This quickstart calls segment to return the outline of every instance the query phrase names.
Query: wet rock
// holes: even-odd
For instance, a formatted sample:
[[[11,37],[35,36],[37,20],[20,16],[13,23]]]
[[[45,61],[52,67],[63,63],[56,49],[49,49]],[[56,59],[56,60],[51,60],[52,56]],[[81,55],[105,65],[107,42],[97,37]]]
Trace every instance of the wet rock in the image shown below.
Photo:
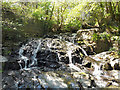
[[[7,85],[3,87],[6,88],[7,88],[15,84],[13,77],[9,76],[8,77],[4,77],[3,80],[3,82]]]
[[[77,63],[82,64],[82,58],[80,57],[74,56],[72,57],[73,61],[73,62]]]
[[[87,52],[89,54],[93,54],[95,53],[93,52],[98,53],[105,51],[108,51],[112,45],[112,42],[106,39],[102,40],[102,39],[96,41],[92,41],[92,38],[94,33],[99,31],[98,28],[95,28],[91,29],[82,29],[77,31],[76,39],[80,46],[81,44],[82,48],[84,48]]]
[[[83,66],[90,68],[91,68],[91,62],[88,62],[88,63]]]
[[[20,68],[20,67],[17,61],[13,62],[5,62],[3,68],[3,70],[19,70]]]
[[[80,46],[86,51],[88,55],[94,55],[94,51],[93,50],[95,46],[93,45],[95,44],[87,44],[89,45],[84,44]]]
[[[66,63],[64,64],[69,64],[69,57],[62,57],[61,56],[60,61]]]
[[[59,68],[61,65],[59,63],[55,62],[48,62],[50,61],[47,62],[43,61],[39,61],[38,64],[39,67],[47,67],[55,69]]]
[[[98,86],[93,79],[92,81],[91,79],[90,87],[98,87]]]
[[[80,90],[85,90],[80,82],[79,81],[77,82],[79,87],[80,87]]]
[[[16,75],[16,71],[9,71],[8,74],[10,76],[15,76]],[[19,74],[18,73],[18,75],[19,75]]]
[[[89,41],[92,37],[92,34],[97,31],[98,31],[98,28],[95,28],[91,29],[85,29],[81,30],[83,29],[77,31],[77,37],[79,37],[79,40],[84,40],[89,39]]]
[[[100,61],[97,61],[96,59],[89,57],[91,56],[88,56],[84,57],[84,58],[82,62],[82,65],[86,67],[90,68],[96,64],[99,65]]]
[[[91,57],[94,59],[98,62],[101,62],[101,67],[100,65],[101,69],[109,70],[118,69],[119,69],[119,59],[115,57],[117,56],[111,55],[116,52],[111,51],[107,51],[105,52],[104,52],[97,54]],[[116,65],[115,66],[115,64],[116,64]]]
[[[111,42],[106,39],[102,40],[100,40],[96,41],[96,44],[94,50],[97,54],[98,53],[105,51],[108,51],[112,45]],[[104,47],[103,48],[103,46],[104,46]]]
[[[63,52],[59,52],[61,56],[62,55],[65,55],[67,53]]]
[[[104,70],[113,70],[113,68],[110,63],[106,63],[104,66]]]
[[[32,88],[37,87],[45,89],[50,88],[83,88],[81,89],[87,88],[91,88],[108,87],[112,85],[116,86],[120,86],[118,84],[120,83],[119,81],[117,69],[118,71],[119,69],[119,59],[113,58],[115,57],[111,55],[110,56],[111,52],[105,52],[94,55],[90,55],[88,56],[82,48],[78,45],[74,44],[76,36],[72,38],[72,35],[68,34],[66,34],[63,40],[56,36],[55,37],[51,36],[47,36],[44,38],[36,40],[31,40],[20,49],[21,50],[19,57],[21,58],[18,58],[20,61],[16,63],[16,61],[10,63],[6,63],[4,69],[5,67],[6,72],[3,73],[3,78],[2,82],[4,87],[15,87],[15,86],[19,88]],[[19,64],[21,64],[23,68],[21,70]],[[9,72],[6,70],[13,70],[13,71]],[[33,61],[37,60],[37,63],[33,62]],[[69,63],[71,59],[72,63]],[[24,68],[26,64],[27,68]],[[12,83],[10,83],[10,80],[12,80]],[[27,64],[25,63],[27,60]],[[106,83],[110,82],[110,84]],[[86,30],[85,33],[83,34],[86,34]],[[67,36],[69,35],[70,37]],[[16,70],[15,72],[14,69]],[[117,70],[113,70],[114,69],[115,69]]]
[[[120,70],[120,64],[119,63],[115,63],[114,66],[115,71],[116,70]]]

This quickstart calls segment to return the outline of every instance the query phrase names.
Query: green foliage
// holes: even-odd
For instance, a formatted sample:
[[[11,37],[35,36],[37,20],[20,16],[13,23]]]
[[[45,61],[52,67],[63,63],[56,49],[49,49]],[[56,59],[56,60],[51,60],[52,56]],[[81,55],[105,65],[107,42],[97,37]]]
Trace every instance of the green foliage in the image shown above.
[[[77,43],[82,44],[84,44],[84,41],[77,41]]]
[[[120,41],[120,40],[119,36],[112,36],[111,39],[113,41]]]
[[[115,51],[117,49],[112,47],[108,50],[111,51]]]
[[[76,30],[80,29],[82,22],[81,24],[80,20],[75,19],[69,22],[69,23],[65,25],[65,30],[71,31],[72,30]]]
[[[3,15],[2,14],[3,20],[3,29],[8,30],[17,30],[22,27],[26,24],[29,24],[29,20],[31,20],[35,22],[35,23],[39,23],[39,21],[41,21],[43,22],[43,26],[42,27],[46,26],[50,26],[47,28],[52,31],[53,29],[56,30],[68,30],[66,31],[76,30],[80,29],[83,22],[89,23],[89,24],[93,26],[96,25],[100,27],[100,29],[111,28],[118,32],[119,30],[120,32],[119,14],[120,16],[120,2],[80,2],[77,0],[75,2],[73,1],[66,1],[68,0],[62,1],[48,1],[44,0],[46,1],[36,2],[38,3],[32,2],[4,2],[2,3]],[[94,35],[95,37],[97,36],[95,35]],[[7,21],[7,25],[6,23]],[[6,26],[8,27],[5,27]],[[104,38],[104,35],[103,36]]]
[[[106,40],[104,39],[110,40],[110,34],[109,34],[105,32],[104,32],[100,34],[98,33],[94,33],[92,37],[92,40],[95,41],[102,40]]]
[[[118,51],[118,55],[120,55],[120,51]]]
[[[101,40],[102,38],[104,40],[105,39],[110,40],[110,34],[109,34],[105,32],[104,32],[99,35]]]
[[[51,11],[51,7],[52,9],[51,5],[52,7],[51,2],[42,2],[38,4],[38,7],[40,8],[34,9],[34,12],[32,14],[33,17],[35,17],[35,19],[42,20],[48,20],[48,17],[50,20]]]
[[[2,5],[2,26],[3,24],[2,29],[5,30],[21,30],[23,26],[24,25],[22,21],[23,21],[20,14],[17,12],[19,12],[19,8],[16,6],[15,8],[14,3],[10,2],[3,2]]]
[[[92,37],[92,40],[95,41],[99,40],[100,38],[100,36],[96,33],[94,33]]]

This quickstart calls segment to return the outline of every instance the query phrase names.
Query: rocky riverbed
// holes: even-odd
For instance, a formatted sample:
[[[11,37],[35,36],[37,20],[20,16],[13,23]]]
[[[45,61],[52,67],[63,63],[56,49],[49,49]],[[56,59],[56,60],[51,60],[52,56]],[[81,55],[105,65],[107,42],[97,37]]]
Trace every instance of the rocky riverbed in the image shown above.
[[[7,60],[7,58],[3,57],[3,66],[2,83],[3,89],[14,88],[14,89],[23,88],[38,88],[36,89],[43,88],[41,89],[48,88],[79,88],[83,89],[92,88],[118,88],[120,85],[120,58],[116,56],[116,52],[112,51],[107,51],[96,54],[93,53],[92,49],[88,49],[89,45],[83,44],[82,45],[78,43],[77,42],[81,39],[78,34],[65,34],[63,35],[47,35],[42,38],[29,40],[20,47],[16,52],[14,59],[11,58]],[[95,50],[94,47],[95,44],[93,42],[93,50]],[[91,43],[87,37],[86,41],[88,40],[90,45],[90,42]]]
[[[3,73],[3,81],[2,79],[3,84],[3,88],[103,88],[107,87],[112,88],[118,88],[120,84],[120,80],[119,76],[120,70],[119,72],[120,66],[116,67],[117,63],[119,66],[118,60],[120,59],[115,58],[112,56],[110,55],[114,53],[115,52],[103,52],[105,53],[101,53],[94,56],[90,56],[90,57],[95,58],[97,58],[92,61],[88,58],[83,59],[83,61],[86,61],[86,63],[80,64],[77,63],[74,65],[80,69],[71,68],[68,63],[68,66],[67,64],[63,65],[57,69],[52,68],[48,67],[34,67],[24,70],[26,69],[16,70],[8,70]],[[106,61],[106,63],[103,63],[99,62],[100,60],[102,61]],[[112,60],[107,58],[112,57]],[[110,62],[108,65],[105,64],[108,62]],[[110,61],[114,62],[112,64]],[[98,64],[100,65],[97,65]],[[97,69],[98,68],[100,69]],[[78,70],[80,71],[77,71]]]

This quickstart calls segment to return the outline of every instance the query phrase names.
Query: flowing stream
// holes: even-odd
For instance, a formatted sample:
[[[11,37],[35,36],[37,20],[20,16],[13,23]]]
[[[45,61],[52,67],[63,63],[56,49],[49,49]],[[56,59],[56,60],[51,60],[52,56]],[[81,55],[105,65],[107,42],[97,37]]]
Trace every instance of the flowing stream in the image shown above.
[[[79,68],[73,64],[72,57],[72,56],[73,51],[72,53],[73,50],[71,49],[75,48],[71,45],[74,43],[68,42],[67,41],[67,45],[68,51],[67,49],[67,54],[69,58],[69,67],[77,71],[81,71],[80,68]],[[85,53],[86,53],[86,52],[85,51]]]
[[[106,86],[110,80],[109,78],[112,78],[110,83],[111,83],[118,86],[119,85],[115,82],[117,81],[113,81],[114,77],[116,78],[116,76],[110,75],[106,75],[106,73],[101,70],[101,65],[102,67],[103,63],[99,58],[97,60],[96,57],[92,58],[92,56],[89,56],[86,51],[82,48],[82,46],[77,45],[75,40],[76,36],[76,34],[71,35],[70,37],[66,35],[64,36],[53,36],[37,39],[35,39],[31,40],[24,45],[19,49],[19,56],[18,65],[20,68],[20,70],[11,73],[13,73],[13,76],[9,73],[7,78],[6,76],[5,78],[12,83],[16,82],[15,83],[14,87],[17,88],[28,88],[26,87],[33,88],[50,88],[48,87],[57,88],[74,88],[83,86],[84,88],[93,87],[98,87],[96,88],[102,87],[106,87]],[[10,80],[11,78],[14,78],[16,80]],[[3,84],[4,86],[2,87],[5,87],[5,84]],[[8,80],[8,79],[9,76],[10,79]],[[115,66],[114,65],[110,64],[113,66]],[[113,63],[115,64],[117,62]],[[109,79],[108,80],[108,81],[105,80]],[[16,76],[14,76],[15,75],[16,73]]]
[[[41,40],[38,40],[38,45],[36,49],[35,48],[33,52],[32,55],[33,53],[32,60],[33,61],[32,64],[29,65],[31,66],[35,64],[37,64],[37,62],[36,55],[38,51],[40,48],[41,44]]]
[[[25,64],[24,70],[25,69],[27,69],[27,62],[29,59],[25,56],[23,56],[23,52],[24,50],[22,49],[26,47],[24,46],[22,46],[19,51],[19,56],[21,59],[19,62],[20,68],[23,69],[22,64],[21,66],[21,61],[24,60]]]
[[[56,43],[59,42],[59,43],[64,40],[66,39],[64,37],[64,39],[60,36],[58,37],[61,39],[56,40],[56,42],[53,40],[48,39],[46,42],[46,47],[43,39],[43,42],[42,39],[37,40],[33,43],[32,41],[28,43],[27,44],[22,46],[19,51],[19,55],[20,59],[19,64],[21,69],[25,69],[29,68],[38,64],[36,56],[37,56],[38,51],[42,51],[43,49],[41,48],[44,46],[45,51],[46,50],[50,50],[48,51],[53,52],[52,48],[53,49],[54,49],[58,47]],[[72,55],[74,52],[72,52],[76,50],[74,50],[76,46],[77,47],[82,51],[82,53],[86,56],[88,56],[85,50],[79,46],[79,47],[74,44],[74,40],[76,35],[77,34],[73,35],[72,40],[72,42],[65,41],[66,46],[66,49],[65,52],[69,59],[69,66],[74,69],[78,71],[80,71],[80,69],[78,67],[73,64]],[[58,53],[59,49],[58,51],[57,49],[53,51],[56,53],[57,53],[58,61],[59,61],[61,60],[60,53]],[[23,68],[21,62],[22,61],[24,61],[25,64]],[[47,59],[48,58],[52,56],[47,55]],[[60,48],[65,48],[65,47],[60,46]],[[23,53],[27,52],[26,53],[26,54]],[[43,46],[41,45],[43,44]],[[57,61],[57,58],[56,59]]]
[[[109,59],[106,57],[107,58],[103,60],[100,58],[104,57],[105,53],[100,54],[96,55],[97,56],[87,54],[86,49],[82,48],[82,44],[78,45],[76,37],[76,34],[70,34],[70,36],[67,34],[64,35],[62,34],[60,35],[47,36],[39,39],[35,39],[31,40],[24,45],[19,49],[19,58],[15,61],[18,63],[12,64],[18,66],[19,70],[17,72],[17,70],[13,72],[8,72],[8,76],[5,77],[3,81],[6,81],[3,83],[3,87],[7,87],[10,85],[16,88],[28,88],[26,87],[33,88],[50,88],[48,87],[55,88],[73,88],[82,87],[86,88],[103,87],[109,86],[108,82],[113,85],[114,85],[118,86],[118,82],[116,78],[117,77],[116,72],[117,71],[110,71],[109,75],[108,72],[101,69],[101,65],[102,67],[105,63],[107,64],[105,60]],[[118,58],[115,62],[113,58],[110,60],[110,64],[114,67],[117,62],[118,64],[119,59]],[[10,79],[14,77],[14,80]],[[12,84],[15,83],[14,85]]]
[[[19,51],[19,55],[20,59],[19,64],[21,69],[29,70],[27,69],[37,65],[38,64],[37,55],[38,52],[41,52],[45,50],[46,57],[43,59],[49,60],[47,61],[42,61],[44,62],[48,62],[48,63],[52,61],[59,62],[59,64],[62,59],[61,55],[62,54],[58,52],[62,51],[60,50],[65,51],[63,52],[67,54],[64,57],[68,57],[68,62],[69,62],[68,64],[70,68],[74,70],[79,72],[83,72],[79,67],[74,64],[76,63],[73,63],[76,59],[73,58],[74,54],[76,54],[75,52],[77,49],[81,51],[78,51],[84,54],[82,55],[89,57],[85,50],[81,47],[77,45],[74,44],[75,35],[73,35],[72,40],[71,42],[67,41],[62,42],[64,41],[62,40],[66,40],[66,39],[60,36],[58,37],[61,39],[54,39],[48,38],[44,40],[44,39],[35,40],[30,42],[25,45],[22,46]],[[95,63],[93,66],[94,66],[93,76],[94,76],[99,80],[101,80],[101,75],[102,71],[100,70],[100,66]],[[25,64],[23,68],[21,63],[23,60]],[[39,58],[39,59],[44,57],[41,54],[38,55],[41,55]],[[56,53],[56,57],[52,54],[52,53]],[[53,65],[49,65],[52,67],[57,66],[52,64]],[[47,54],[47,53],[49,50],[50,54]],[[79,58],[81,58],[80,56]],[[79,54],[78,55],[79,57]],[[52,55],[54,56],[51,56]],[[40,61],[41,63],[41,60]]]

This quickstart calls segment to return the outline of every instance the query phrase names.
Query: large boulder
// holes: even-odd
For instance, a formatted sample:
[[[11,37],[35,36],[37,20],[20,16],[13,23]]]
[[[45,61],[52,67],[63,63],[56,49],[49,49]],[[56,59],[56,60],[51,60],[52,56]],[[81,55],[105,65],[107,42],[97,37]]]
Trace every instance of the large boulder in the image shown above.
[[[107,39],[101,40],[102,39],[98,40],[94,43],[96,43],[94,50],[96,53],[105,52],[103,51],[108,51],[112,45],[110,40],[109,42]]]
[[[94,33],[95,33],[99,32],[99,29],[97,28],[94,28],[90,29],[85,29],[79,30],[77,31],[76,40],[79,44],[80,46],[81,44],[82,48],[84,48],[87,52],[89,54],[93,54],[95,53],[93,52],[98,53],[105,51],[108,51],[112,45],[111,41],[106,38],[107,39],[99,39],[96,37],[97,40],[95,42],[93,39]],[[102,33],[98,33],[100,34]]]

